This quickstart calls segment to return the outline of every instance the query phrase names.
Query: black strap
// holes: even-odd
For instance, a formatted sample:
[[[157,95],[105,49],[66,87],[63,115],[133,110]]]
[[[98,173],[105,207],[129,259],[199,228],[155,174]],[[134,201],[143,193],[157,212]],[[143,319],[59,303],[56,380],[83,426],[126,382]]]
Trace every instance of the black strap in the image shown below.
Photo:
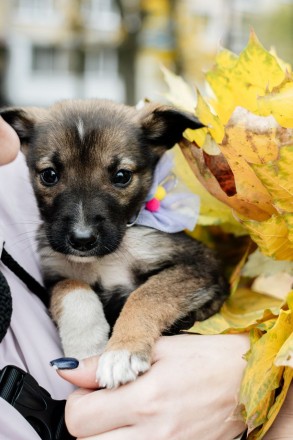
[[[5,335],[10,324],[11,317],[12,313],[12,299],[10,289],[5,277],[4,276],[0,270],[0,342],[1,342]]]
[[[30,374],[15,366],[8,365],[0,372],[0,397],[4,399],[18,411],[36,431],[42,440],[70,440],[75,439],[68,433],[64,419],[64,414],[65,400],[54,400],[46,390],[40,386],[34,378]]]
[[[47,308],[49,304],[49,297],[48,293],[45,288],[32,277],[26,270],[21,267],[7,251],[3,248],[0,258],[4,265],[10,269],[28,288],[31,291],[43,302]],[[6,334],[8,328],[10,324],[12,312],[12,301],[11,292],[9,286],[5,277],[0,270],[0,343]]]
[[[2,252],[1,257],[2,262],[16,275],[21,279],[28,288],[31,291],[37,296],[38,296],[47,308],[49,305],[49,297],[48,293],[45,288],[32,277],[26,270],[22,268],[12,256],[3,248]]]

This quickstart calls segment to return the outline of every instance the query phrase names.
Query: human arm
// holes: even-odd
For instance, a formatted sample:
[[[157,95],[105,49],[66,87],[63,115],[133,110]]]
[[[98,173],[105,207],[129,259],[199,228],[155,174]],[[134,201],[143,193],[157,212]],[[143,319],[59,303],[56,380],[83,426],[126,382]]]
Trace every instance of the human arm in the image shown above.
[[[16,133],[9,124],[6,123],[0,115],[0,165],[6,164],[14,160],[17,155],[18,151],[19,151],[20,145],[19,139]]]
[[[244,429],[244,423],[232,421],[230,417],[236,405],[237,394],[245,364],[242,356],[249,348],[248,338],[244,335],[197,336],[193,335],[181,335],[161,338],[156,345],[151,370],[132,383],[114,390],[105,390],[91,391],[84,389],[96,386],[95,375],[98,358],[92,358],[82,362],[80,367],[75,370],[59,371],[61,376],[78,386],[84,387],[69,396],[66,409],[66,421],[70,431],[80,439],[130,440],[139,438],[141,440],[152,438],[156,440],[168,439],[181,440],[193,440],[197,438],[204,440],[231,440]]]

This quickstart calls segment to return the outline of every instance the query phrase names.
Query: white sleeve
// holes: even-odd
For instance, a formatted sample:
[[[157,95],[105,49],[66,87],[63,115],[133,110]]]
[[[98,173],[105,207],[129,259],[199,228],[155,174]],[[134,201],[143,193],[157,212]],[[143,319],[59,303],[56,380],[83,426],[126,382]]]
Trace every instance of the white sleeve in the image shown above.
[[[8,403],[0,397],[0,439],[11,440],[40,440],[40,437],[32,427],[19,412]]]
[[[63,356],[58,332],[45,307],[38,297],[28,290],[21,280],[0,261],[0,268],[10,287],[13,305],[13,311],[10,326],[3,340],[0,344],[0,369],[9,364],[15,365],[30,373],[37,381],[45,389],[56,399],[65,399],[74,388],[71,384],[61,379],[49,364],[50,360]],[[38,211],[23,155],[19,154],[16,160],[10,164],[0,167],[0,252],[2,248],[2,242],[5,241],[5,249],[20,265],[36,279],[42,283],[35,240],[36,231],[40,223]],[[0,423],[0,440],[5,439],[2,435],[2,423]]]

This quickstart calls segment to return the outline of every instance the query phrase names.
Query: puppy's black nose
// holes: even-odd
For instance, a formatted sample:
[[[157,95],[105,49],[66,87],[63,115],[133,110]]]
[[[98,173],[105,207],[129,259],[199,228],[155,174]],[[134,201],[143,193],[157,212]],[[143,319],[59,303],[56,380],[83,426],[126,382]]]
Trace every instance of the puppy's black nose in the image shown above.
[[[96,245],[98,238],[93,232],[92,229],[77,229],[72,232],[69,237],[69,242],[72,247],[77,250],[82,251],[87,251],[91,249]]]

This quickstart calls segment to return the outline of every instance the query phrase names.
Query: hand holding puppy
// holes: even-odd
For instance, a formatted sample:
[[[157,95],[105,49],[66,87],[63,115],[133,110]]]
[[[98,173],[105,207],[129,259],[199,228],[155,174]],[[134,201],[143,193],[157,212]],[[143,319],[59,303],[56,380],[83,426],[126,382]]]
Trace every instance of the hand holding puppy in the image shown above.
[[[90,391],[89,388],[96,388],[95,376],[98,360],[96,356],[81,362],[80,367],[74,370],[58,371],[62,377],[76,385],[83,387],[69,396],[66,408],[66,422],[71,433],[79,439],[132,440],[160,440],[164,439],[185,440],[231,440],[244,430],[244,424],[229,419],[235,407],[238,391],[245,363],[241,356],[248,350],[249,345],[248,338],[244,335],[204,336],[186,335],[163,337],[156,344],[150,371],[139,377],[136,381],[114,390],[106,390]]]

